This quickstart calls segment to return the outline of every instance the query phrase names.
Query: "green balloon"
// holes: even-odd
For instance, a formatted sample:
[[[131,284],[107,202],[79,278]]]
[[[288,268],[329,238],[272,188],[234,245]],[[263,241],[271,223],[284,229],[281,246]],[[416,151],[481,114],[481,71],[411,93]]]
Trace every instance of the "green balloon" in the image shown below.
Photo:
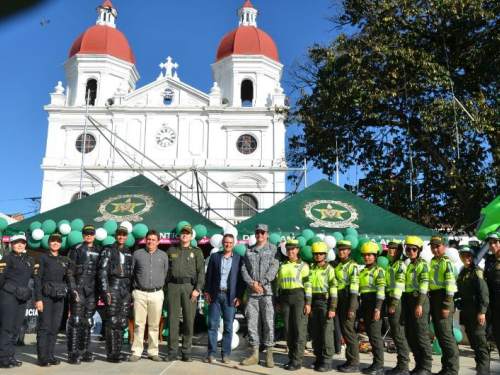
[[[179,235],[181,231],[181,230],[183,226],[190,226],[190,223],[186,221],[180,221],[177,225],[176,230]]]
[[[193,227],[193,229],[196,233],[196,239],[198,240],[206,237],[207,233],[208,232],[206,227],[204,225],[198,224]]]
[[[57,228],[59,229],[62,224],[66,224],[71,225],[69,221],[67,220],[60,220],[57,224]]]
[[[314,236],[314,232],[310,229],[304,229],[301,234],[302,234],[302,238],[303,236],[307,241]]]
[[[192,239],[190,242],[191,246],[196,247],[198,246],[198,244],[196,240],[197,239]]]
[[[307,242],[307,241],[304,237],[300,236],[299,236],[295,239],[298,240],[299,244],[299,248],[301,248],[305,246]]]
[[[354,250],[352,250],[350,256],[351,259],[356,261],[358,264],[362,265],[364,264],[364,260],[363,259],[360,251],[356,249]]]
[[[62,240],[61,249],[63,250],[67,249],[68,245],[67,236],[62,236]]]
[[[127,239],[125,243],[125,247],[126,246],[130,248],[130,247],[134,246],[136,240],[133,234],[129,233]]]
[[[377,246],[378,244],[379,250],[379,255],[383,253],[384,249],[383,251],[383,244],[380,242],[376,242]]]
[[[83,241],[83,236],[81,232],[81,231],[76,230],[72,230],[68,235],[66,238],[67,238],[67,243],[69,246],[73,246]]]
[[[41,229],[42,227],[42,223],[38,221],[35,221],[31,223],[29,227],[30,232],[32,232],[36,229]]]
[[[378,257],[377,260],[377,264],[381,266],[384,270],[387,270],[389,264],[389,260],[385,257]]]
[[[356,236],[356,237],[358,236],[358,232],[357,231],[355,228],[349,227],[348,229],[347,227],[344,233],[345,236],[352,235]]]
[[[353,249],[357,248],[358,244],[358,237],[353,235],[348,235],[344,237],[344,239],[351,242],[351,245]]]
[[[440,347],[439,343],[437,339],[434,339],[432,346],[432,347],[434,351],[437,355],[442,355],[442,351]]]
[[[321,242],[322,240],[321,238],[317,236],[314,236],[307,241],[307,245],[312,246],[312,244],[316,243],[317,242]]]
[[[433,322],[430,322],[430,329],[433,334],[435,334],[435,330]]]
[[[233,251],[237,254],[243,257],[244,257],[247,249],[246,245],[242,243],[239,244],[238,244],[234,247]]]
[[[42,247],[47,250],[49,249],[49,242],[48,244],[49,235],[44,235],[44,236],[41,241]]]
[[[337,243],[342,240],[344,239],[344,237],[342,233],[338,232],[334,232],[332,235],[336,240]]]
[[[299,257],[300,255],[301,259],[306,261],[314,259],[313,258],[311,246],[306,245],[299,249]]]
[[[365,243],[372,241],[369,239],[371,238],[361,237],[363,238],[358,238],[357,250],[360,250],[362,245]]]
[[[56,228],[56,224],[54,220],[48,219],[43,222],[42,226],[41,230],[42,229],[45,235],[49,235],[55,232]]]
[[[148,227],[145,224],[141,223],[137,223],[133,228],[132,233],[134,237],[138,239],[144,239],[148,231]]]
[[[462,331],[460,329],[454,328],[453,329],[453,334],[455,339],[457,343],[460,343],[462,341],[463,337]]]
[[[115,238],[111,236],[107,236],[102,242],[102,246],[108,246],[113,244],[117,241],[116,240]]]
[[[281,243],[282,239],[282,238],[279,234],[275,233],[271,233],[269,237],[269,242],[277,246]]]
[[[81,232],[84,226],[84,223],[82,219],[76,218],[78,219],[75,219],[70,223],[72,231],[79,231]]]
[[[6,219],[2,217],[0,217],[0,231],[2,231],[6,229],[8,227],[8,223]]]
[[[31,249],[39,249],[41,245],[41,241],[37,241],[30,237],[29,239],[28,237],[27,245],[28,245],[27,247]]]
[[[104,223],[103,227],[106,231],[108,235],[108,236],[112,236],[115,232],[118,226],[118,224],[113,220],[109,220]]]

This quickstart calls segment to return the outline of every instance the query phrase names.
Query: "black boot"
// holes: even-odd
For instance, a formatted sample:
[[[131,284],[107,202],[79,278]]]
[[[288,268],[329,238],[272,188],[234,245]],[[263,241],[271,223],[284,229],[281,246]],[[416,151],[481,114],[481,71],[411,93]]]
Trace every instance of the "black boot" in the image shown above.
[[[81,363],[80,358],[80,353],[78,349],[79,327],[73,327],[69,326],[67,332],[67,336],[68,358],[68,363],[73,364],[79,365]]]
[[[95,361],[95,357],[88,349],[91,339],[91,328],[85,326],[81,328],[81,335],[79,343],[79,349],[82,354],[82,361],[87,362],[93,362]]]
[[[123,336],[124,332],[123,329],[118,329],[117,331],[116,340],[116,344],[117,356],[123,361],[128,361],[129,357],[129,356],[123,353],[122,352],[123,340]]]

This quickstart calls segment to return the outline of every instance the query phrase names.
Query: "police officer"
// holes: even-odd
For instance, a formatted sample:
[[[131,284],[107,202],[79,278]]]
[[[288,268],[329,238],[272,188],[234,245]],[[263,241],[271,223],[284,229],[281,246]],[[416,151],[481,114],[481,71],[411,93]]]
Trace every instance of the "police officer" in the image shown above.
[[[192,362],[191,354],[193,333],[197,299],[204,287],[205,277],[205,267],[203,254],[201,249],[191,245],[193,231],[191,226],[187,225],[181,228],[179,245],[168,249],[167,254],[169,259],[168,276],[168,305],[167,303],[169,332],[168,345],[168,354],[164,361],[172,361],[177,360],[179,339],[179,325],[181,309],[182,307],[183,321],[182,355],[181,360],[185,362]]]
[[[130,250],[125,244],[128,237],[128,229],[123,226],[119,226],[115,232],[115,243],[103,249],[98,267],[97,275],[98,287],[102,299],[106,306],[105,312],[106,314],[106,339],[107,361],[113,363],[120,363],[127,360],[129,357],[121,353],[124,329],[128,326],[128,317],[130,309],[131,299],[131,280],[133,276],[132,257]]]
[[[298,257],[299,247],[299,242],[295,239],[286,240],[286,251],[288,258],[280,267],[278,271],[277,288],[277,311],[281,311],[284,325],[284,329],[287,340],[288,354],[289,362],[284,366],[285,370],[294,371],[299,370],[302,365],[304,350],[306,345],[307,327],[308,316],[311,310],[311,284],[309,280],[309,266],[303,260]]]
[[[326,244],[322,242],[317,242],[312,245],[312,251],[314,263],[312,265],[309,278],[311,283],[312,291],[312,299],[309,329],[313,344],[313,351],[316,358],[311,368],[319,372],[327,372],[331,370],[331,364],[334,347],[333,337],[334,329],[334,319],[336,312],[338,299],[337,292],[337,281],[333,267],[326,262],[328,248]]]
[[[54,365],[59,365],[60,361],[54,358],[54,350],[61,321],[64,307],[64,299],[67,294],[67,266],[66,261],[58,254],[62,244],[62,237],[60,233],[54,233],[49,236],[48,242],[49,246],[49,251],[38,258],[35,269],[35,307],[39,314],[37,332],[37,351],[38,359],[37,364],[42,367]]]
[[[70,294],[70,307],[71,315],[68,321],[67,343],[68,349],[68,362],[71,364],[80,364],[81,361],[88,362],[93,362],[96,358],[88,349],[91,338],[91,330],[94,324],[93,317],[95,313],[97,303],[96,282],[95,284],[97,267],[99,260],[101,248],[94,243],[95,239],[95,227],[91,225],[85,225],[82,231],[84,241],[72,247],[69,252],[68,257],[68,274]]]
[[[434,326],[436,336],[443,353],[441,357],[442,371],[438,374],[453,375],[458,374],[459,366],[459,355],[458,346],[453,333],[453,319],[454,303],[453,299],[456,292],[456,281],[454,273],[453,263],[445,254],[446,245],[443,237],[439,236],[432,236],[430,242],[430,246],[434,256],[430,263],[429,281],[430,297],[430,312]]]
[[[338,257],[335,262],[335,271],[338,282],[338,314],[341,330],[346,343],[346,361],[344,364],[337,366],[338,371],[346,373],[355,372],[359,372],[359,345],[355,327],[356,312],[359,306],[358,294],[359,292],[359,269],[357,263],[349,258],[352,248],[351,242],[346,240],[342,240],[337,243]]]
[[[423,246],[423,242],[418,236],[408,236],[405,241],[405,250],[410,262],[407,269],[406,276],[405,291],[403,295],[407,306],[406,325],[406,336],[411,350],[414,356],[416,366],[410,373],[416,375],[431,375],[432,363],[432,348],[429,336],[429,317],[430,305],[428,296],[429,280],[429,265],[425,260],[419,257]]]
[[[500,272],[500,232],[492,232],[487,235],[486,240],[488,243],[491,254],[487,256],[485,264],[485,278],[489,288],[490,301],[489,310],[489,321],[492,327],[492,333],[498,350],[500,353]]]
[[[406,275],[407,266],[402,259],[403,246],[400,240],[391,239],[388,243],[387,247],[390,260],[389,266],[386,271],[386,303],[391,334],[397,349],[397,362],[396,367],[390,370],[386,371],[386,375],[409,375],[409,364],[410,360],[408,343],[406,339],[405,330],[406,304],[406,300],[402,298],[403,292],[405,291]]]
[[[464,267],[459,274],[457,280],[457,293],[454,295],[457,302],[457,307],[461,310],[460,315],[460,323],[464,325],[465,329],[470,345],[475,352],[476,370],[478,375],[489,375],[490,371],[490,357],[486,334],[486,314],[489,303],[489,294],[483,271],[474,263],[475,251],[468,245],[460,246],[460,258],[464,265]]]
[[[32,294],[31,290],[28,286],[30,279],[34,273],[34,260],[30,257],[24,254],[26,246],[26,236],[22,234],[12,236],[10,240],[11,253],[3,257],[0,261],[0,368],[11,368],[22,365],[22,362],[18,361],[14,358],[15,349],[14,345],[25,316],[26,310],[26,302],[31,298]]]
[[[382,335],[382,328],[381,311],[383,302],[385,298],[385,291],[386,281],[384,269],[377,264],[377,258],[380,250],[378,244],[370,241],[365,243],[361,247],[361,252],[365,265],[359,276],[359,284],[361,296],[361,313],[367,334],[372,347],[373,361],[372,365],[362,370],[363,374],[379,375],[384,373],[383,364],[384,366],[384,345]]]

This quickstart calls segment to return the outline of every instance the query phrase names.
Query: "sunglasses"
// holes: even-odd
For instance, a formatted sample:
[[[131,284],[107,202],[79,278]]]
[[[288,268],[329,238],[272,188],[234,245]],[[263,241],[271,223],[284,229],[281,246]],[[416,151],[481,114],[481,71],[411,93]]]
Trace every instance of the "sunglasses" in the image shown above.
[[[419,249],[415,247],[406,247],[406,252],[418,252]]]
[[[259,230],[260,231],[255,231],[255,235],[263,235],[267,232],[263,231]]]

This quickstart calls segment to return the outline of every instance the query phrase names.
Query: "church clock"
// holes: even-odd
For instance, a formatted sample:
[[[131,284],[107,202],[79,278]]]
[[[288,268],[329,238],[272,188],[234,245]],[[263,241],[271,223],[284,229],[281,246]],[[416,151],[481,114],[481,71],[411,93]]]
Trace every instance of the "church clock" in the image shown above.
[[[174,130],[172,128],[168,127],[163,127],[157,132],[156,136],[156,140],[157,144],[161,147],[167,147],[171,146],[175,143],[176,139],[176,134]]]

